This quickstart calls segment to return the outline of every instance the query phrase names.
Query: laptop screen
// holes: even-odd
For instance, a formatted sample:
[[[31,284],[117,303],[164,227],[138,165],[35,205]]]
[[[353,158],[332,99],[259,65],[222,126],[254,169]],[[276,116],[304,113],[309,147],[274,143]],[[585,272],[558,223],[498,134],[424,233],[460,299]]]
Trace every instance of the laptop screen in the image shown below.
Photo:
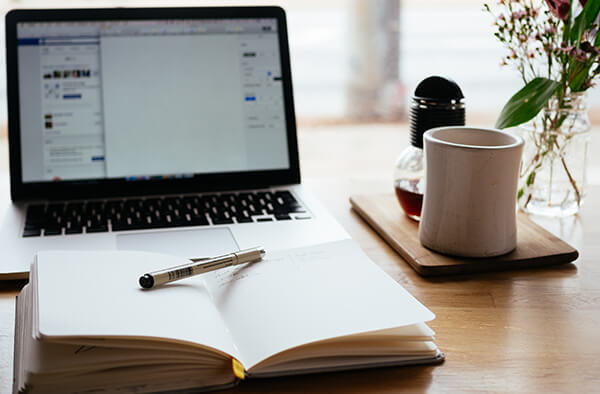
[[[180,178],[192,178],[200,174],[210,174],[289,169],[290,163],[277,19],[273,18],[235,19],[114,20],[96,21],[19,22],[16,28],[22,177],[23,183],[58,182],[80,180],[120,179],[128,181]]]

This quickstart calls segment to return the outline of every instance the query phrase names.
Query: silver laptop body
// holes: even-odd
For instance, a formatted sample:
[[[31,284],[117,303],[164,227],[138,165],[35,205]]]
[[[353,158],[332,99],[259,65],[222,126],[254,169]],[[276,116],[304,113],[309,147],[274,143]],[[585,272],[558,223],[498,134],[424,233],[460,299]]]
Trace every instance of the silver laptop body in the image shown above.
[[[145,250],[191,257],[211,256],[261,244],[267,251],[343,239],[349,236],[324,208],[301,186],[285,15],[279,7],[217,7],[201,8],[15,10],[6,15],[7,71],[11,204],[5,208],[0,228],[0,280],[26,278],[31,261],[39,249],[108,249]]]

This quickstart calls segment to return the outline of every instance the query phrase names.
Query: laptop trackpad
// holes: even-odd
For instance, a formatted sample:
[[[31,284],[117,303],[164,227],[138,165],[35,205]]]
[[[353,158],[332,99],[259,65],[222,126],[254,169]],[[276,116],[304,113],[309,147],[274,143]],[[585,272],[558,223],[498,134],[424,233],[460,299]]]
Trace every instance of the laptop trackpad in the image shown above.
[[[116,238],[117,245],[117,249],[122,250],[141,250],[145,251],[169,254],[186,258],[209,257],[232,252],[238,250],[239,248],[231,232],[227,227],[220,228],[189,230],[163,231],[158,232],[131,234],[118,234]]]

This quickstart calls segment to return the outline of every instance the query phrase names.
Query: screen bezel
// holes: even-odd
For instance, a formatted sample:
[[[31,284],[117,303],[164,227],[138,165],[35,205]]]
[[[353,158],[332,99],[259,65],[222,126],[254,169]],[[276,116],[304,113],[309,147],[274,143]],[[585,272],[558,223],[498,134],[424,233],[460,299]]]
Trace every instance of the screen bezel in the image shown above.
[[[285,12],[282,8],[274,6],[259,7],[205,7],[183,8],[126,8],[78,9],[12,10],[5,17],[6,31],[8,130],[11,185],[11,199],[15,201],[113,197],[121,196],[186,193],[257,188],[300,183],[300,173],[288,42]],[[273,18],[277,20],[288,147],[289,169],[196,174],[191,178],[152,179],[137,181],[128,181],[122,178],[116,179],[68,180],[57,182],[30,182],[24,183],[22,179],[20,117],[17,30],[17,22],[50,22],[165,19],[256,19],[258,18]]]

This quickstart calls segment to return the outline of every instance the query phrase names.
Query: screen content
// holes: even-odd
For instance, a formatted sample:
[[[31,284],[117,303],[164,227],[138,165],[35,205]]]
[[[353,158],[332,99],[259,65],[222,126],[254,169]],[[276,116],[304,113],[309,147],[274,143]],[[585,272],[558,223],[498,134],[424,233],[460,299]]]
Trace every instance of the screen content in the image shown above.
[[[177,177],[191,177],[196,174],[284,169],[289,168],[289,163],[277,23],[275,19],[171,20],[35,23],[21,23],[17,25],[21,137],[23,182],[33,182],[119,178],[134,180]]]

